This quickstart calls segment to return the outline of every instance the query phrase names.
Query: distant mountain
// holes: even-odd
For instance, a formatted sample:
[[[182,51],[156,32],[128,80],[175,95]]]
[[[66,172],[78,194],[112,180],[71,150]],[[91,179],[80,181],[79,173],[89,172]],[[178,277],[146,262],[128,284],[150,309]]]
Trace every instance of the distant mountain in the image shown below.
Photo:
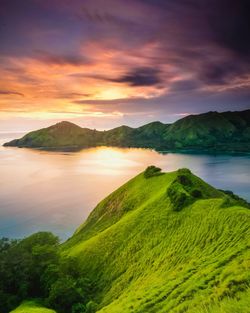
[[[122,126],[106,131],[99,131],[86,128],[82,128],[70,122],[61,122],[50,127],[28,133],[23,137],[4,144],[4,146],[11,146],[63,150],[77,150],[82,148],[99,146],[104,145],[108,146],[127,147],[138,147],[153,148],[157,150],[169,150],[180,151],[187,150],[229,152],[250,152],[250,110],[235,112],[225,112],[221,113],[215,112],[210,112],[198,115],[191,115],[181,119],[172,124],[164,124],[160,122],[153,122],[138,128],[133,128],[126,126]]]
[[[76,258],[80,262],[81,270],[96,286],[95,300],[98,304],[98,313],[116,313],[131,312],[144,313],[163,312],[190,313],[247,312],[249,307],[249,264],[250,212],[247,204],[210,186],[186,169],[182,169],[172,173],[162,173],[156,167],[151,167],[114,192],[98,204],[87,220],[61,248],[63,254]]]

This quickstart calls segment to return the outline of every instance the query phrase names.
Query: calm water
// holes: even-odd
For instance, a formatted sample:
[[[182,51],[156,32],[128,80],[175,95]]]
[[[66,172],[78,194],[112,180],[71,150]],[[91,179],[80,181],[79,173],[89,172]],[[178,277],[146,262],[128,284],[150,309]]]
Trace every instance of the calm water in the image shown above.
[[[218,188],[231,190],[250,201],[250,156],[222,156],[179,154],[160,154],[154,151],[143,149],[130,149],[108,148],[104,147],[84,150],[76,153],[46,152],[27,149],[11,148],[5,148],[0,146],[0,236],[16,237],[22,237],[39,230],[50,230],[57,234],[64,239],[71,235],[78,225],[82,223],[97,203],[115,189],[151,164],[161,167],[164,171],[171,171],[183,167],[188,167],[196,174],[211,184]],[[13,134],[1,133],[0,138],[0,144],[14,138],[19,137],[23,134]]]

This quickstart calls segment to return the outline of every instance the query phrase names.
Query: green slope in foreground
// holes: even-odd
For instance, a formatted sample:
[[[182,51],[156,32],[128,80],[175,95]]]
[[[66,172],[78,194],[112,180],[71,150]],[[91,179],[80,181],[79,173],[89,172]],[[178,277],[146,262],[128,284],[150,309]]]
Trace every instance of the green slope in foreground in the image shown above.
[[[90,215],[88,219],[62,247],[62,254],[76,257],[80,261],[82,274],[94,281],[97,288],[94,296],[97,303],[99,313],[168,313],[199,313],[250,313],[250,294],[249,290],[250,276],[250,255],[249,251],[250,239],[250,211],[244,202],[236,200],[222,192],[213,188],[194,175],[189,170],[183,169],[178,171],[169,173],[142,173],[124,185],[101,202]]]
[[[43,307],[36,302],[34,301],[26,301],[24,302],[14,310],[9,313],[56,313],[55,311],[47,308]]]

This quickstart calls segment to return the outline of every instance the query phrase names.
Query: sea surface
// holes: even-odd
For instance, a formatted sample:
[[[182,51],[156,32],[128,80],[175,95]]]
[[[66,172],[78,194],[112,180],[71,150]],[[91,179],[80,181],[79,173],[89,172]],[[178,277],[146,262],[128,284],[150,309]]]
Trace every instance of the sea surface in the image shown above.
[[[165,171],[172,171],[185,166],[209,183],[218,188],[232,191],[250,201],[250,156],[211,155],[170,153],[164,154],[148,149],[125,149],[104,147],[85,149],[79,152],[49,152],[22,148],[2,147],[2,143],[24,135],[19,133],[0,133],[0,237],[21,238],[37,231],[51,231],[58,235],[63,240],[70,236],[79,225],[83,222],[94,207],[106,196],[128,180],[142,171],[149,165],[155,165],[160,167]]]

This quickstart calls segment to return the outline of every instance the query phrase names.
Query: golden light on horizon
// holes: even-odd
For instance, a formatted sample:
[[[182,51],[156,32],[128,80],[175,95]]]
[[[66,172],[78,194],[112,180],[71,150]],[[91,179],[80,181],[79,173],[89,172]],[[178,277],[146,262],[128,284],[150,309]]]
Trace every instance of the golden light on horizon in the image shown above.
[[[143,68],[145,60],[136,55],[124,55],[123,51],[103,47],[102,43],[92,42],[85,46],[80,53],[83,57],[87,54],[91,56],[91,62],[79,64],[65,60],[58,59],[54,58],[49,54],[38,52],[37,57],[14,57],[2,56],[2,61],[7,66],[0,69],[0,75],[5,78],[1,87],[7,93],[1,94],[0,105],[0,111],[2,116],[18,116],[43,119],[52,118],[67,118],[82,117],[86,116],[91,117],[115,117],[124,115],[126,111],[126,106],[122,102],[129,100],[133,102],[138,98],[147,99],[157,97],[164,93],[166,89],[159,89],[153,85],[138,86],[127,81],[121,82],[118,78],[124,75],[135,65]],[[153,55],[158,46],[153,45],[142,47],[142,51],[149,57]],[[111,102],[115,100],[119,101],[119,109]]]

